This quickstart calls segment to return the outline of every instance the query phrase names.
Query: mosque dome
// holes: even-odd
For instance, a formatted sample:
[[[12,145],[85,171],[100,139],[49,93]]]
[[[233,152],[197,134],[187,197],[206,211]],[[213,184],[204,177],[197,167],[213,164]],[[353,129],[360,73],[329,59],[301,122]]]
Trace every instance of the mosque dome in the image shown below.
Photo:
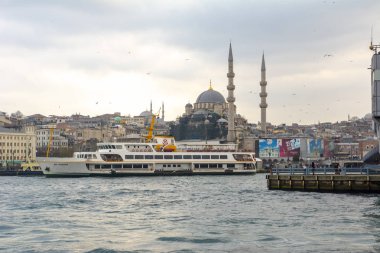
[[[187,103],[185,107],[192,108],[193,107],[191,103],[188,103],[188,105]]]
[[[142,114],[141,112],[139,116],[147,117],[151,117],[152,115],[153,114],[149,111],[143,111]]]
[[[120,123],[121,119],[122,118],[118,116],[114,118],[114,120],[116,123]]]
[[[196,101],[196,103],[225,103],[225,99],[222,94],[217,91],[214,90],[210,87],[211,88],[201,93],[198,97]]]

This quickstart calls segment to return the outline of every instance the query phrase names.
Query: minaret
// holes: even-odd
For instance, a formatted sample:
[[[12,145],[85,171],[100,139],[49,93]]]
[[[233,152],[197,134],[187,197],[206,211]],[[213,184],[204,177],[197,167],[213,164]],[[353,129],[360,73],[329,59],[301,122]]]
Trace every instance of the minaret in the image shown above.
[[[152,107],[152,99],[150,102],[150,113],[153,114]]]
[[[165,115],[164,102],[162,102],[162,115],[161,119],[162,117],[162,122],[164,122]]]
[[[260,94],[261,100],[260,106],[261,110],[261,129],[266,135],[266,109],[268,106],[268,104],[266,102],[267,95],[266,90],[267,83],[266,80],[266,70],[265,65],[264,52],[262,56],[261,73],[261,80],[260,82],[261,90]]]
[[[234,93],[235,87],[233,83],[233,79],[235,75],[233,71],[233,60],[231,42],[229,48],[228,67],[228,71],[227,75],[228,79],[228,87],[227,85],[228,95],[227,99],[228,105],[228,127],[227,142],[233,143],[236,141],[235,130],[235,106],[234,104],[235,100]]]

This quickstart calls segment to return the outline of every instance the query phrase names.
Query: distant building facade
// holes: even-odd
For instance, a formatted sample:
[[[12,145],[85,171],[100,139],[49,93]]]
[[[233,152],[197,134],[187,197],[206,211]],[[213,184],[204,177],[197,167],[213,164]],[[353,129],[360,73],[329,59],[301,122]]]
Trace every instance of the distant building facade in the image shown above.
[[[5,166],[14,163],[20,163],[21,161],[34,160],[36,159],[36,135],[32,132],[24,131],[20,132],[12,129],[8,129],[0,127],[0,165]]]

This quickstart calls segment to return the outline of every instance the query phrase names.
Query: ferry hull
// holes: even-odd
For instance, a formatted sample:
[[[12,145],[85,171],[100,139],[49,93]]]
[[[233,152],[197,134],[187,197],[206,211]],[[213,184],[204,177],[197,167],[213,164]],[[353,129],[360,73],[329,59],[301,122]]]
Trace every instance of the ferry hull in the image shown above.
[[[42,171],[45,176],[50,177],[85,177],[90,176],[91,172],[87,169],[86,165],[85,160],[80,159],[68,158],[64,159],[60,158],[49,158],[49,160],[43,159],[38,159]]]
[[[256,173],[256,170],[252,169],[185,169],[171,170],[137,169],[128,170],[108,169],[93,170],[89,169],[89,165],[84,161],[78,161],[78,159],[70,159],[70,158],[63,160],[59,158],[55,159],[51,158],[48,160],[39,160],[40,165],[44,175],[47,177],[117,177],[140,176],[182,176],[205,175],[251,175]]]
[[[190,176],[213,175],[252,175],[257,173],[254,171],[209,171],[172,171],[174,172],[166,171],[159,171],[157,172],[109,172],[97,173],[97,172],[78,174],[80,173],[45,173],[45,177],[134,177],[139,176],[137,177],[143,176],[147,177],[162,176]]]

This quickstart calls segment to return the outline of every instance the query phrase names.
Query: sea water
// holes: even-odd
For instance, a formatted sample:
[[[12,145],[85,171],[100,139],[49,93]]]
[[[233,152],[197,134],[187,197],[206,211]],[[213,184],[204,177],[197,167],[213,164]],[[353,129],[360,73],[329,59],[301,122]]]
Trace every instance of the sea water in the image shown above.
[[[267,190],[265,175],[258,174],[247,176],[198,176],[162,177],[95,178],[0,177],[0,252],[253,252],[380,252],[380,195],[372,194],[344,194],[282,191]]]

